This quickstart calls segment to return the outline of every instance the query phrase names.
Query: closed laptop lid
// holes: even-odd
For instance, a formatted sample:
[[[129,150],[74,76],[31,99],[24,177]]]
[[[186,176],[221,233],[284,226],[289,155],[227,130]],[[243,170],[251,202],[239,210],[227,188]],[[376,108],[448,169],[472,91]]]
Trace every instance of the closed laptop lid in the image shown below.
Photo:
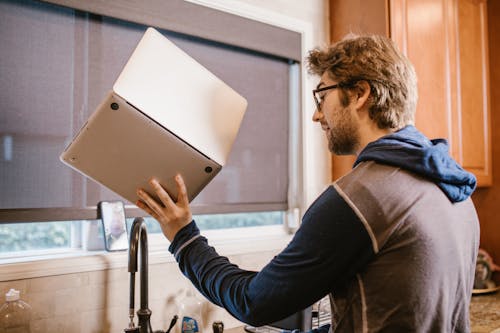
[[[132,106],[119,96],[110,91],[60,157],[63,162],[88,177],[105,186],[134,204],[138,198],[136,194],[137,188],[152,189],[148,183],[150,177],[155,177],[175,200],[177,197],[177,188],[173,178],[178,172],[182,175],[186,184],[190,201],[202,190],[221,169],[221,165],[212,160],[149,117]],[[150,191],[151,196],[156,196]]]
[[[221,165],[225,165],[233,143],[247,107],[247,100],[240,95],[156,30],[152,28],[148,28],[118,78],[113,87],[114,92],[152,119],[166,128],[192,146]]]

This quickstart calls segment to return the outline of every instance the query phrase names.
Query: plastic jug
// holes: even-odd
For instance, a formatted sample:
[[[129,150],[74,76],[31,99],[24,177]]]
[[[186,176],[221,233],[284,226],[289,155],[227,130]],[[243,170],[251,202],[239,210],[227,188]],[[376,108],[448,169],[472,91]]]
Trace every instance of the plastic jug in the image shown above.
[[[20,298],[20,291],[11,288],[5,295],[5,302],[0,309],[0,332],[5,333],[30,333],[30,328],[31,306],[22,300]]]
[[[179,306],[180,333],[200,333],[203,331],[202,314],[202,304],[200,300],[196,297],[193,290],[189,289],[187,292],[185,297],[180,301]]]

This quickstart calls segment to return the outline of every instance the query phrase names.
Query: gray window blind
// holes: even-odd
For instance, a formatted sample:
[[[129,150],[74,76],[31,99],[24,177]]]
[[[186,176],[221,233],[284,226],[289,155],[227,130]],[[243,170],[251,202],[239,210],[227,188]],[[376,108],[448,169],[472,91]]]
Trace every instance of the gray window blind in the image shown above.
[[[58,156],[109,90],[145,30],[145,25],[31,1],[0,1],[0,139],[2,143],[0,161],[0,222],[80,219],[95,218],[95,205],[102,200],[122,199],[109,190],[69,169],[58,160]],[[288,181],[289,97],[290,93],[289,60],[260,52],[180,33],[162,30],[166,36],[249,100],[249,106],[228,163],[221,172],[194,201],[192,206],[195,213],[212,213],[269,210],[283,210],[287,208]],[[129,210],[130,215],[140,214],[140,210]]]

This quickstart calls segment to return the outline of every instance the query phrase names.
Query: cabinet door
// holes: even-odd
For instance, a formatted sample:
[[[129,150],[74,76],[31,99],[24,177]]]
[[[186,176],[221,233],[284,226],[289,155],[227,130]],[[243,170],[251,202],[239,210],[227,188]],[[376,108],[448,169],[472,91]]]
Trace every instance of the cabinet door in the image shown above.
[[[480,186],[492,184],[491,146],[489,91],[489,72],[487,18],[487,4],[485,0],[458,0],[456,12],[457,17],[459,60],[459,83],[460,95],[458,113],[458,120],[461,128],[460,135],[460,161],[465,168],[475,174]]]
[[[391,0],[390,6],[391,10],[391,37],[408,57],[414,65],[417,75],[419,96],[416,114],[416,125],[428,138],[447,138],[451,146],[451,152],[455,157],[458,147],[455,141],[454,129],[452,125],[455,121],[453,112],[456,108],[456,66],[455,61],[456,45],[451,28],[453,24],[453,15],[448,15],[447,0]]]
[[[491,156],[488,87],[488,60],[486,18],[486,1],[474,0],[390,0],[391,36],[414,64],[418,78],[419,99],[416,116],[416,126],[430,138],[442,137],[449,140],[452,156],[466,169],[476,175],[479,187],[491,185]]]

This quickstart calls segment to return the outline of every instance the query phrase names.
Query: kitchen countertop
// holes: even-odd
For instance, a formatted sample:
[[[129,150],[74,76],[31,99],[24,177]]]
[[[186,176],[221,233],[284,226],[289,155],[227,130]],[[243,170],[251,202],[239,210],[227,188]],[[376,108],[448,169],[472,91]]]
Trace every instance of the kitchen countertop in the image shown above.
[[[471,333],[500,333],[500,291],[496,291],[498,292],[487,294],[473,295],[470,308]],[[243,327],[238,327],[225,330],[225,333],[245,333]]]
[[[485,294],[473,295],[470,308],[471,328],[471,333],[492,333],[490,332],[500,333],[500,291],[489,294]]]

